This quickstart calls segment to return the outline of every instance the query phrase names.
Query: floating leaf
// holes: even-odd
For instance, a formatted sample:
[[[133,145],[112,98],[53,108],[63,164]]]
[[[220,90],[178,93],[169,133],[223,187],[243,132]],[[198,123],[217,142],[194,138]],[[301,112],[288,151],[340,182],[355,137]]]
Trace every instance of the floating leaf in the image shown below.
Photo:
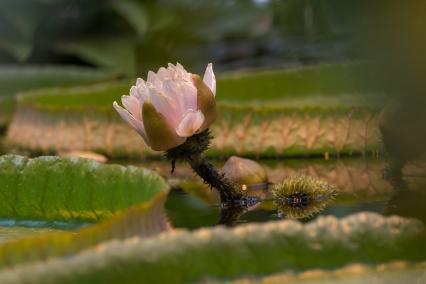
[[[19,66],[3,66],[0,66],[0,85],[2,86],[0,90],[0,129],[7,126],[11,119],[15,108],[15,102],[13,96],[20,92],[41,87],[60,86],[69,86],[77,84],[82,84],[92,82],[102,81],[113,78],[114,74],[104,71],[96,70],[92,68],[65,66],[28,66],[23,67]]]
[[[243,277],[230,282],[226,280],[226,283],[233,284],[257,284],[261,283],[274,284],[279,284],[283,283],[290,284],[298,284],[302,283],[317,284],[336,284],[359,283],[414,283],[423,281],[424,277],[424,272],[426,268],[426,262],[415,263],[411,263],[404,261],[394,261],[383,264],[375,265],[369,265],[357,263],[348,265],[344,267],[335,270],[321,269],[313,269],[305,271],[301,273],[286,272],[269,275],[257,278],[249,277]],[[201,283],[208,284],[214,284],[225,283],[222,281],[216,281],[211,279]]]
[[[5,226],[1,226],[0,229],[0,245],[5,242],[10,240],[19,238],[24,237],[39,235],[49,233],[56,231],[56,229],[47,228],[29,227],[25,227]]]
[[[42,283],[47,284],[62,283],[184,283],[200,281],[206,276],[227,279],[245,275],[263,275],[293,269],[297,271],[316,268],[330,269],[351,263],[368,261],[371,265],[398,259],[414,260],[424,260],[426,245],[423,224],[417,220],[394,217],[387,218],[374,213],[361,213],[340,219],[331,216],[319,218],[312,222],[305,224],[291,220],[261,224],[244,225],[231,229],[219,227],[194,231],[177,230],[147,239],[109,242],[96,249],[88,250],[67,258],[58,258],[42,262],[20,266],[0,272],[0,282],[15,283]]]
[[[145,169],[132,167],[125,167],[117,165],[105,165],[89,160],[78,158],[61,158],[50,156],[29,159],[21,156],[8,155],[0,157],[0,218],[9,218],[47,220],[74,220],[95,221],[107,219],[130,206],[151,200],[159,193],[168,191],[168,186],[161,177]]]
[[[28,220],[37,220],[102,221],[101,223],[84,228],[76,232],[61,232],[48,234],[37,237],[29,237],[8,242],[0,245],[0,265],[8,265],[73,253],[111,239],[120,239],[149,236],[159,233],[169,227],[164,211],[164,203],[169,187],[165,181],[158,175],[142,168],[100,164],[96,162],[79,158],[42,157],[31,159],[20,156],[9,155],[0,157],[0,218]]]
[[[55,232],[33,237],[25,237],[0,244],[0,266],[13,266],[21,263],[47,259],[51,257],[69,255],[77,252],[97,245],[109,240],[146,237],[155,235],[168,229],[169,225],[164,210],[165,192],[159,192],[153,200],[137,205],[131,207],[120,214],[117,214],[111,218],[98,224],[81,229],[76,232]]]
[[[354,153],[367,153],[379,148],[380,140],[377,130],[377,105],[370,101],[369,92],[378,92],[373,86],[363,88],[353,82],[362,80],[370,65],[360,63],[325,65],[294,70],[251,72],[229,74],[218,77],[218,105],[218,109],[223,115],[212,125],[211,129],[216,138],[209,152],[212,155],[224,155],[237,154],[246,156],[311,155]],[[141,154],[156,155],[152,151],[142,146],[140,137],[135,133],[128,133],[128,127],[121,122],[111,106],[111,102],[118,100],[120,96],[129,92],[129,86],[135,83],[128,80],[86,87],[60,88],[28,92],[19,98],[19,111],[9,130],[5,144],[28,150],[49,153],[60,149],[101,151],[109,156],[141,157]],[[71,143],[70,139],[52,140],[49,135],[65,137],[71,132],[76,143]],[[119,139],[111,139],[111,133],[125,133],[126,143]],[[82,124],[88,126],[81,132]],[[258,100],[260,93],[263,100]]]
[[[14,95],[18,92],[44,87],[57,86],[69,86],[77,84],[81,84],[100,81],[113,78],[114,75],[112,73],[91,68],[66,66],[40,66],[32,65],[23,67],[19,66],[0,66],[0,84],[2,87],[0,90],[0,97]]]

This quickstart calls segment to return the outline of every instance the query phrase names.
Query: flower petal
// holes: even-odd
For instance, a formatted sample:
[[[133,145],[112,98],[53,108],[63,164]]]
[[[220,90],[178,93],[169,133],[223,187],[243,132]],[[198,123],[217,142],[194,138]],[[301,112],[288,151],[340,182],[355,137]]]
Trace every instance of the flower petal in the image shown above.
[[[136,87],[139,87],[141,85],[145,85],[145,81],[141,78],[137,78],[136,83]]]
[[[176,66],[176,71],[182,81],[182,79],[185,80],[190,80],[190,75],[192,75],[188,72],[186,70],[180,63],[177,63]]]
[[[198,131],[201,127],[205,119],[203,114],[201,111],[197,111],[189,110],[185,115],[179,125],[176,129],[176,133],[181,137],[189,137],[198,132]]]
[[[150,89],[151,92],[150,97],[150,102],[154,107],[156,111],[160,113],[164,116],[171,127],[176,128],[181,118],[181,113],[184,113],[179,110],[177,104],[178,102],[172,97],[170,97],[162,93],[158,93],[156,89]]]
[[[154,85],[154,81],[156,81],[157,77],[156,79],[156,75],[153,71],[149,71],[148,74],[147,78],[147,82],[152,83],[150,84]]]
[[[161,67],[158,72],[157,75],[158,73],[157,77],[158,77],[160,81],[169,80],[171,79],[171,74],[170,70],[163,67]]]
[[[177,119],[177,122],[179,122],[183,116],[183,115],[187,109],[185,107],[185,97],[184,95],[180,93],[180,89],[176,83],[170,80],[167,80],[163,82],[163,87],[164,95],[172,102],[173,114]],[[177,123],[175,126],[177,127]],[[194,108],[191,109],[195,109],[195,106]]]
[[[121,100],[123,105],[130,113],[135,119],[141,121],[142,119],[141,113],[141,109],[140,100],[134,96],[122,96]]]
[[[147,138],[143,123],[142,122],[135,119],[127,110],[123,108],[115,101],[114,100],[113,106],[118,113],[122,118],[124,120],[140,134],[144,140],[147,145],[150,145],[149,141]]]
[[[205,71],[204,77],[203,78],[203,82],[209,87],[215,97],[216,93],[216,80],[215,75],[213,71],[212,63],[209,63]]]
[[[156,74],[149,70],[146,82],[142,78],[137,79],[135,85],[131,87],[129,96],[122,96],[122,103],[124,108],[114,102],[114,107],[123,119],[135,129],[154,150],[166,150],[177,146],[185,142],[186,138],[207,129],[212,123],[216,117],[216,105],[215,101],[216,81],[211,62],[207,67],[203,79],[190,73],[179,63],[175,65],[169,63],[167,68],[161,67]]]

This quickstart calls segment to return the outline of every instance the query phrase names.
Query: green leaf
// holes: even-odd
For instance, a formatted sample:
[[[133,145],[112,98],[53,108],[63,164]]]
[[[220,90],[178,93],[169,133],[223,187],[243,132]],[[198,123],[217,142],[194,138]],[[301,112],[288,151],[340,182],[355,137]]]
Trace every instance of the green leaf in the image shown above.
[[[80,158],[60,158],[52,156],[41,157],[33,159],[12,155],[0,156],[0,218],[47,220],[74,220],[95,221],[104,220],[133,205],[151,200],[159,193],[168,191],[168,185],[161,177],[145,169],[115,165],[106,165]]]
[[[60,231],[47,233],[36,236],[30,236],[8,241],[0,245],[0,267],[9,266],[13,266],[18,264],[47,259],[52,257],[65,256],[76,253],[82,250],[93,247],[104,242],[111,240],[148,237],[155,235],[168,229],[169,225],[164,212],[164,202],[166,194],[160,191],[152,200],[133,206],[121,213],[115,215],[109,219],[94,225],[89,226],[74,232],[70,232]]]
[[[90,63],[117,73],[127,75],[134,75],[136,71],[135,43],[127,38],[112,37],[114,38],[94,38],[77,40],[64,42],[57,45],[57,49],[62,52],[80,57]]]
[[[250,277],[242,277],[230,282],[234,284],[240,283],[249,284],[257,284],[261,283],[274,284],[279,284],[283,283],[290,284],[336,284],[359,283],[415,283],[424,279],[424,273],[426,266],[426,262],[416,263],[410,263],[406,261],[397,261],[378,265],[356,264],[351,264],[335,270],[323,269],[313,269],[301,273],[287,272],[283,272],[256,278]],[[208,281],[203,284],[218,284],[229,283],[228,281],[224,282],[219,280],[217,281]]]
[[[114,74],[106,71],[90,68],[70,66],[52,66],[44,65],[40,66],[34,65],[26,65],[25,67],[9,65],[0,65],[0,97],[14,95],[18,92],[44,87],[57,86],[68,86],[93,82],[102,81],[108,79],[114,78]]]
[[[146,32],[148,28],[148,16],[145,11],[145,9],[140,2],[132,0],[121,0],[113,2],[113,6],[118,13],[127,21],[141,38]]]
[[[36,1],[12,1],[4,0],[0,5],[0,17],[1,25],[6,28],[0,29],[0,48],[5,50],[16,58],[18,61],[23,62],[29,57],[33,47],[33,38],[36,30],[45,16],[46,12],[41,3],[37,3]]]
[[[218,111],[222,114],[212,126],[211,129],[219,142],[212,147],[210,155],[229,155],[233,154],[257,156],[262,155],[322,155],[326,152],[333,154],[368,152],[379,149],[379,141],[376,118],[384,93],[374,84],[375,72],[371,64],[365,63],[347,63],[345,64],[332,64],[285,70],[255,71],[230,73],[217,76],[217,101]],[[34,116],[38,121],[51,120],[55,126],[47,129],[58,129],[58,124],[68,121],[69,114],[75,114],[75,123],[81,123],[82,118],[93,119],[93,123],[109,125],[117,121],[122,122],[111,106],[112,101],[118,101],[123,94],[127,94],[134,81],[127,80],[85,87],[48,89],[25,93],[19,100],[20,110],[16,115],[18,123],[12,123],[5,143],[34,151],[55,150],[60,147],[50,141],[46,132],[39,132],[34,122]],[[153,155],[146,147],[134,146],[138,141],[136,134],[127,138],[137,142],[127,144],[126,150],[113,140],[108,150],[96,145],[88,148],[113,156],[123,155],[131,157],[141,154]],[[39,137],[30,144],[25,134],[30,133],[20,130],[25,126],[31,130],[31,137]],[[100,132],[99,139],[107,139],[105,132]],[[224,128],[230,130],[225,138]],[[285,134],[285,128],[289,128],[289,133]],[[31,111],[31,118],[25,114]],[[116,124],[121,128],[125,124]]]
[[[0,66],[0,128],[5,127],[11,120],[15,108],[15,104],[13,97],[16,93],[32,89],[36,89],[41,87],[58,86],[68,86],[100,81],[116,77],[113,73],[96,69],[90,68],[67,66],[37,66],[26,65],[25,67],[17,66]]]
[[[28,237],[7,242],[0,245],[0,266],[9,265],[74,253],[108,240],[150,236],[165,230],[169,227],[164,211],[165,196],[169,189],[168,185],[159,175],[142,168],[100,164],[96,162],[79,158],[40,157],[33,159],[12,155],[0,156],[0,218],[18,220],[33,220],[55,221],[59,220],[101,222],[75,232],[60,232],[50,233],[36,237]]]
[[[3,49],[14,56],[17,61],[22,62],[26,60],[29,56],[32,50],[32,42],[28,40],[22,39],[14,39],[10,38],[7,40],[1,41],[0,44],[0,49]]]
[[[291,220],[262,224],[252,224],[231,228],[218,227],[193,231],[175,230],[157,237],[126,242],[117,241],[104,244],[101,249],[91,249],[70,257],[16,267],[12,270],[3,270],[0,274],[0,281],[6,280],[10,283],[43,283],[47,284],[62,283],[192,283],[203,280],[207,276],[211,278],[230,279],[243,276],[258,276],[291,270],[300,271],[311,269],[334,269],[353,262],[358,263],[378,264],[383,262],[402,259],[414,261],[425,260],[426,239],[424,235],[424,226],[419,220],[396,217],[385,217],[375,213],[360,213],[340,219],[330,216],[320,218],[305,224]]]
[[[55,229],[48,228],[28,227],[17,227],[13,226],[11,227],[5,226],[1,226],[0,229],[0,245],[5,242],[11,240],[24,237],[40,235],[53,232],[57,230]]]
[[[307,106],[321,108],[327,104],[345,107],[363,103],[370,93],[382,92],[374,83],[377,78],[371,65],[363,63],[347,63],[345,64],[326,64],[309,67],[282,70],[234,72],[219,75],[217,79],[217,93],[216,100],[221,103],[232,105],[265,105],[269,104],[302,108]],[[57,98],[62,90],[44,90],[45,94],[38,92],[24,98],[26,102],[42,102],[48,106],[50,101],[57,106],[80,105],[85,106],[87,98],[91,99],[91,104],[96,98],[96,104],[100,106],[110,106],[112,101],[119,99],[123,93],[128,93],[132,82],[126,81],[110,83],[104,87],[102,92],[97,92],[100,86],[70,89],[67,96],[62,97],[59,102]],[[122,92],[117,92],[118,87]],[[258,100],[261,94],[262,100]]]

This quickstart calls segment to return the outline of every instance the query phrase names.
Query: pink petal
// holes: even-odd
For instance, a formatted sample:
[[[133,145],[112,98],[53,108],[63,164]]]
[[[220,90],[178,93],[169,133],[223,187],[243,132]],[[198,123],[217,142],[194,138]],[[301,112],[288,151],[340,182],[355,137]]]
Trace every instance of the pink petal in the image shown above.
[[[209,87],[213,94],[214,95],[216,95],[216,82],[215,75],[213,71],[212,63],[209,63],[205,71],[204,77],[203,78],[203,82]]]
[[[145,85],[145,81],[141,78],[137,78],[136,83],[136,87],[138,87],[142,85]]]
[[[118,103],[114,101],[113,106],[118,113],[122,118],[124,120],[139,133],[144,140],[147,145],[149,145],[149,142],[146,136],[145,130],[144,127],[143,122],[141,121],[136,120],[127,110],[121,107]]]
[[[179,69],[186,72],[185,68],[178,62],[176,64],[177,69]]]
[[[171,70],[175,70],[175,72],[178,68],[176,67],[178,66],[171,63],[168,63],[168,69]]]
[[[169,99],[173,101],[173,106],[175,114],[179,122],[183,115],[186,111],[184,101],[184,95],[183,97],[181,93],[180,95],[180,91],[177,87],[176,89],[176,85],[172,80],[168,80],[163,82],[163,87],[164,95],[168,97]]]
[[[133,96],[137,97],[139,100],[141,105],[143,105],[143,103],[146,99],[148,94],[148,88],[146,83],[143,79],[139,78],[138,78],[136,82],[136,85],[131,87],[130,91],[130,95]]]
[[[171,77],[172,73],[171,74],[170,70],[169,70],[163,67],[161,67],[158,72],[157,75],[158,73],[157,77],[158,77],[160,81],[169,80],[170,80],[172,76]]]
[[[121,98],[123,106],[129,111],[136,120],[142,120],[141,111],[141,106],[140,101],[137,97],[133,96],[122,96],[122,98]]]
[[[143,105],[143,102],[149,98],[149,90],[146,84],[144,83],[142,84],[140,84],[135,87],[135,86],[132,87],[130,91],[131,95],[132,95],[138,98],[140,102],[140,105]]]
[[[190,76],[191,74],[185,70],[185,68],[179,63],[177,63],[176,66],[176,73],[177,73],[180,80],[190,80]]]
[[[192,81],[190,82],[181,81],[178,85],[179,91],[181,93],[184,104],[185,109],[183,110],[185,111],[189,109],[197,109],[197,90],[195,86]]]
[[[176,129],[176,133],[181,137],[189,137],[196,133],[201,127],[204,121],[204,116],[202,112],[201,111],[197,111],[189,110],[185,115],[179,125]]]
[[[147,82],[148,82],[154,85],[154,81],[156,81],[157,77],[156,79],[156,75],[153,71],[149,71],[148,74],[147,78]]]
[[[182,119],[184,113],[185,113],[190,109],[197,109],[197,100],[196,98],[197,94],[197,90],[193,85],[188,82],[180,80],[168,80],[163,82],[163,94],[169,98],[170,100],[174,102],[173,106],[177,108],[178,115],[178,122]]]
[[[138,92],[138,87],[134,86],[132,86],[130,90],[130,96],[131,96],[135,97],[139,99],[140,97],[139,90]]]
[[[177,105],[177,101],[167,96],[162,93],[157,92],[158,89],[150,88],[150,101],[153,105],[157,112],[161,113],[166,119],[168,123],[171,127],[176,128],[181,118],[181,115],[179,115],[179,110]]]

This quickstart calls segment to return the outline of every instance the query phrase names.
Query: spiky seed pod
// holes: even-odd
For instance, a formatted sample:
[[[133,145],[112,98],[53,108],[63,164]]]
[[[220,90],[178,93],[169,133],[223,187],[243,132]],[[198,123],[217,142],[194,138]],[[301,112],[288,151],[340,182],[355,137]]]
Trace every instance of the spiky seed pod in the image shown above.
[[[316,177],[302,175],[298,175],[284,180],[280,183],[276,184],[272,189],[272,193],[274,201],[277,206],[286,217],[298,219],[309,217],[323,210],[329,201],[334,199],[336,193],[336,189],[328,183]]]

